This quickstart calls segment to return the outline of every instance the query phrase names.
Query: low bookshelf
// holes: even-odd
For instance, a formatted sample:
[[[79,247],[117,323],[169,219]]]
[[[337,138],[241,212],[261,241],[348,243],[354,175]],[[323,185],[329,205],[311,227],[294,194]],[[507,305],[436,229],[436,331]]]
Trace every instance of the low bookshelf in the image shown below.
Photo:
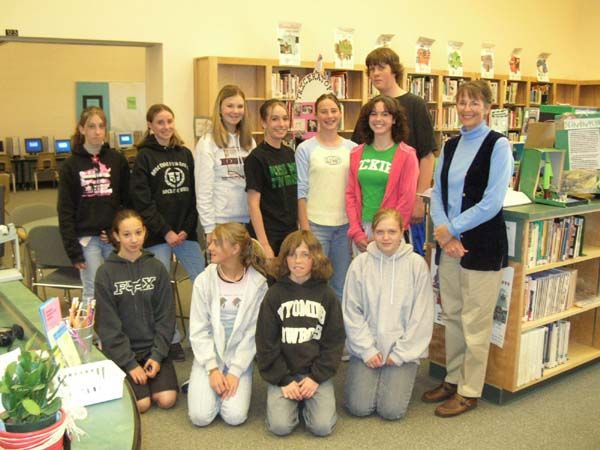
[[[514,238],[514,253],[509,256],[509,264],[514,270],[511,298],[503,348],[491,344],[483,396],[487,399],[501,403],[508,398],[600,358],[600,200],[588,204],[565,208],[536,204],[505,208],[504,217],[516,231]],[[535,228],[531,225],[541,221],[559,221],[575,216],[583,218],[582,237],[579,251],[556,261],[543,264],[531,264],[530,247],[540,240],[533,239],[529,232]],[[574,290],[574,304],[556,312],[530,320],[526,317],[527,305],[530,300],[527,281],[532,275],[542,275],[547,272],[560,272],[561,270],[576,271],[576,285],[571,286]],[[533,354],[525,354],[525,359],[521,353],[526,350],[524,333],[546,329],[538,333],[548,335],[556,324],[566,325],[568,330],[568,349],[562,362],[542,369],[537,375],[524,382],[520,375],[525,360],[528,365],[535,358]],[[445,370],[444,327],[436,323],[430,348],[430,373],[435,376],[443,376]],[[563,298],[556,296],[559,301]]]

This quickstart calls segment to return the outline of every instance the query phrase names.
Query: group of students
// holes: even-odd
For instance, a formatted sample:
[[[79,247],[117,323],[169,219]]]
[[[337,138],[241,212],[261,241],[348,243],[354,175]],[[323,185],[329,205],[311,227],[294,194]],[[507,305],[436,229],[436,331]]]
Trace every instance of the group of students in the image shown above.
[[[208,426],[219,413],[228,424],[239,425],[246,420],[250,403],[254,358],[262,378],[268,383],[266,423],[269,430],[278,435],[289,434],[299,422],[299,405],[307,428],[317,436],[332,432],[337,419],[332,381],[346,347],[349,357],[344,403],[351,414],[363,416],[375,413],[391,421],[406,414],[420,360],[427,357],[433,326],[433,296],[429,270],[423,256],[423,205],[417,194],[431,185],[435,141],[426,103],[398,86],[403,71],[397,55],[387,47],[370,52],[366,62],[370,78],[382,94],[370,100],[361,110],[352,141],[337,134],[342,112],[339,100],[332,94],[320,95],[315,104],[318,133],[293,150],[284,144],[290,122],[285,104],[275,99],[266,101],[259,110],[265,140],[257,146],[251,136],[244,93],[235,85],[223,86],[215,102],[211,131],[198,141],[193,157],[175,131],[173,112],[165,105],[152,105],[147,114],[148,131],[142,141],[131,175],[124,157],[105,144],[106,118],[98,107],[84,110],[73,138],[73,154],[61,168],[58,208],[65,249],[82,275],[84,297],[97,299],[97,331],[106,354],[126,371],[143,413],[154,401],[165,409],[175,404],[178,386],[169,350],[179,339],[168,272],[174,252],[193,280],[190,320],[190,341],[194,356],[188,394],[189,417],[196,426]],[[502,199],[512,169],[507,141],[484,124],[492,101],[488,86],[481,82],[470,82],[460,86],[456,101],[462,125],[461,136],[446,143],[436,170],[431,214],[438,246],[449,374],[441,385],[423,395],[424,402],[444,401],[435,414],[448,417],[475,408],[483,386],[493,308],[500,283],[500,270],[506,263],[506,234],[503,228]],[[205,269],[196,231],[198,217],[205,232],[211,262]]]

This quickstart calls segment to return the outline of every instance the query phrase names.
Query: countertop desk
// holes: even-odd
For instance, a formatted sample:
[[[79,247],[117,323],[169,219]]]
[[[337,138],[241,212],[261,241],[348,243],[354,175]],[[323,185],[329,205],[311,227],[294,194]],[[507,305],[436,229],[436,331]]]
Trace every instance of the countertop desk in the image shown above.
[[[135,403],[135,398],[128,385],[124,380],[124,393],[123,398],[86,407],[89,416],[84,420],[75,423],[88,434],[79,441],[75,440],[71,443],[71,448],[78,450],[92,449],[96,450],[139,449],[141,444],[140,425],[140,419]],[[25,341],[34,334],[42,343],[45,339],[38,310],[41,303],[40,299],[36,296],[19,281],[0,283],[0,326],[11,326],[15,323],[20,325],[24,328],[26,340],[22,341],[15,341],[14,345],[24,345]],[[101,360],[106,358],[98,349],[93,348],[92,360]],[[0,353],[6,353],[6,348],[0,348]]]

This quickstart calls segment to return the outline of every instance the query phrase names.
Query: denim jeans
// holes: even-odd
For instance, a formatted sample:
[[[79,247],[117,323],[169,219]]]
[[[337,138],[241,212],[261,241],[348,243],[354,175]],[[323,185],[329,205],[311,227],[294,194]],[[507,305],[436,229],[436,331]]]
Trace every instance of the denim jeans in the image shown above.
[[[83,291],[82,295],[83,299],[94,298],[94,285],[96,273],[98,269],[108,257],[115,248],[109,243],[102,242],[98,236],[92,236],[86,246],[82,246],[84,258],[85,258],[86,268],[80,270],[80,276],[83,286]]]
[[[310,222],[310,228],[322,245],[324,254],[328,256],[333,266],[334,274],[330,281],[331,286],[341,302],[343,296],[343,290],[346,274],[351,261],[350,241],[347,235],[348,228],[348,224],[337,226],[326,226]]]
[[[317,436],[328,436],[333,430],[337,421],[334,387],[331,379],[320,384],[316,392],[312,398],[303,400],[304,406],[302,412],[306,427],[311,433]],[[283,396],[281,387],[269,384],[267,394],[267,413],[266,424],[269,431],[279,436],[284,436],[290,434],[299,422],[298,410],[300,402],[288,399]]]
[[[170,275],[171,271],[171,265],[172,255],[174,252],[178,260],[183,265],[193,285],[195,279],[203,270],[205,266],[205,262],[203,254],[197,241],[187,240],[178,246],[171,248],[167,243],[154,245],[146,249],[154,254],[156,258],[162,262]],[[183,337],[176,326],[172,343],[179,343]]]
[[[362,360],[351,356],[345,383],[345,405],[350,414],[357,416],[366,416],[376,413],[381,417],[388,420],[397,420],[402,418],[406,413],[413,389],[418,367],[418,363],[405,363],[400,366],[385,366],[375,369],[368,368]]]
[[[213,422],[218,413],[227,424],[235,426],[240,425],[246,421],[250,404],[252,389],[252,380],[253,368],[252,364],[240,377],[238,387],[235,395],[227,400],[223,401],[215,391],[210,387],[209,376],[204,366],[194,360],[190,377],[188,396],[188,414],[193,424],[200,427],[207,426]]]

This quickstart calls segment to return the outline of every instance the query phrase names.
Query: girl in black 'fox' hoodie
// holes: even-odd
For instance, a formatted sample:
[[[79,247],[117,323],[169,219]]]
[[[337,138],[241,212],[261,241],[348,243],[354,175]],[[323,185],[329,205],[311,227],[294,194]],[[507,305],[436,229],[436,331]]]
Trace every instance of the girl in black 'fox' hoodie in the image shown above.
[[[106,355],[125,371],[136,396],[138,409],[143,413],[149,408],[153,399],[162,408],[170,408],[175,403],[178,389],[175,369],[168,357],[169,345],[175,329],[175,314],[169,275],[163,265],[148,252],[142,250],[146,230],[140,217],[134,210],[122,210],[115,218],[112,236],[118,244],[118,252],[113,252],[97,272],[95,283],[97,306],[96,330],[100,338]]]
[[[139,212],[148,228],[149,234],[145,247],[170,270],[172,253],[176,255],[188,274],[192,283],[204,268],[204,259],[197,238],[197,213],[196,209],[193,155],[189,149],[183,146],[183,142],[176,132],[173,112],[167,105],[155,104],[150,107],[146,115],[148,131],[140,145],[131,177],[130,197],[134,209]],[[176,329],[171,350],[173,359],[178,360],[186,359],[180,344],[181,336]]]
[[[273,434],[282,435],[290,434],[298,423],[298,402],[304,401],[303,415],[307,427],[313,434],[323,436],[332,433],[337,419],[333,386],[331,379],[336,373],[342,354],[345,336],[340,303],[334,292],[326,283],[332,274],[331,264],[323,252],[320,243],[310,231],[300,230],[286,236],[277,259],[277,282],[268,291],[261,306],[258,318],[256,335],[257,361],[261,376],[269,383],[267,403],[267,427]]]

